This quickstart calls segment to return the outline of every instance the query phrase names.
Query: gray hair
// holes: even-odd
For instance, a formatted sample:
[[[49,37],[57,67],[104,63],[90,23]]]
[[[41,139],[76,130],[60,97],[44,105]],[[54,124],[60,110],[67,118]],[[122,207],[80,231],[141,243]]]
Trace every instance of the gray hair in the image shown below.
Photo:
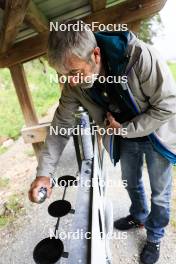
[[[94,48],[97,47],[97,43],[94,35],[90,28],[89,28],[87,24],[80,20],[70,20],[63,22],[59,23],[58,30],[51,31],[49,36],[48,43],[48,56],[49,64],[54,68],[57,70],[59,67],[64,68],[64,63],[65,59],[69,56],[73,54],[77,56],[81,59],[88,60],[90,59],[90,56]],[[67,29],[68,30],[61,30],[61,26],[64,24]],[[78,25],[78,23],[80,27],[79,30],[75,31],[75,25],[79,26]]]

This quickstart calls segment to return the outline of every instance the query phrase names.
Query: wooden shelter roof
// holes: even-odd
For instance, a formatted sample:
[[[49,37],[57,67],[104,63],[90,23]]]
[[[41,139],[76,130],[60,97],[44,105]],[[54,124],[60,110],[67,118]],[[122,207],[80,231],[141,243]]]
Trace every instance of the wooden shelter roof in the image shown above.
[[[49,30],[49,22],[71,18],[80,18],[88,23],[95,21],[106,24],[111,23],[128,23],[129,26],[150,16],[161,10],[167,0],[107,0],[75,0],[77,1],[69,0],[0,0],[0,26],[1,30],[0,47],[0,67],[6,67],[29,60],[42,55],[45,54],[48,34]]]

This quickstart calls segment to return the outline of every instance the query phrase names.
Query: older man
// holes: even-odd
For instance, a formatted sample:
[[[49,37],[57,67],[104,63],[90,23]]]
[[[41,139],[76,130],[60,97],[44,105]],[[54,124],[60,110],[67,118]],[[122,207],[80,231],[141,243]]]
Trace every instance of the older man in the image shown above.
[[[145,226],[147,233],[147,241],[140,256],[142,263],[153,264],[159,259],[161,239],[164,235],[164,229],[169,222],[172,179],[172,164],[176,163],[176,87],[166,65],[154,49],[136,38],[132,32],[99,32],[94,34],[86,25],[83,30],[75,31],[72,26],[66,31],[59,30],[51,32],[49,38],[48,53],[50,65],[61,75],[67,76],[68,80],[63,89],[59,104],[51,125],[60,127],[69,128],[74,126],[74,113],[80,103],[86,108],[92,118],[100,127],[120,129],[126,129],[127,134],[105,136],[103,141],[115,166],[120,159],[122,174],[122,179],[127,181],[127,190],[131,201],[130,214],[126,217],[115,221],[114,226],[120,230],[125,230]],[[55,171],[59,159],[64,148],[68,141],[69,136],[48,134],[39,161],[36,178],[32,184],[29,193],[29,197],[33,202],[37,202],[37,195],[40,187],[46,187],[48,198],[51,194],[50,179]],[[142,172],[144,156],[146,160],[149,175],[151,190],[151,208],[149,212],[142,180]],[[79,21],[68,21],[66,25],[75,24]],[[99,76],[107,77],[105,82],[100,81]],[[113,77],[118,77],[119,81],[112,81]],[[95,76],[96,78],[90,77],[88,83],[86,77]],[[105,121],[109,121],[105,127]]]

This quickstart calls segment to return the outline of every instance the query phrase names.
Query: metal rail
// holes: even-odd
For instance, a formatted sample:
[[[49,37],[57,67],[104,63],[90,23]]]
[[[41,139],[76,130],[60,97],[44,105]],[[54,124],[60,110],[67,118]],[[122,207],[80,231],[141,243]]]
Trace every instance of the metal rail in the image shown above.
[[[63,199],[67,188],[65,187],[62,201],[56,201],[49,206],[49,213],[53,216],[58,218],[55,230],[59,231],[59,220],[63,215],[65,218],[67,213],[73,213],[73,220],[71,232],[78,232],[82,235],[76,239],[71,239],[68,252],[64,252],[64,244],[60,239],[56,239],[56,237],[43,239],[35,248],[33,256],[36,263],[41,264],[61,263],[61,257],[67,258],[66,263],[71,264],[95,264],[99,263],[104,264],[111,264],[111,256],[109,244],[109,237],[111,237],[113,226],[113,215],[111,202],[107,200],[106,193],[106,184],[107,178],[105,160],[105,150],[98,139],[98,134],[90,135],[81,134],[74,140],[79,170],[80,171],[79,176],[75,210],[71,209],[71,204]],[[91,129],[89,118],[88,114],[83,109],[79,109],[77,117],[79,117],[77,121],[81,129]],[[59,178],[57,182],[61,182],[63,178],[67,181],[76,177],[67,175]],[[63,202],[66,206],[70,206],[69,210],[63,208]]]

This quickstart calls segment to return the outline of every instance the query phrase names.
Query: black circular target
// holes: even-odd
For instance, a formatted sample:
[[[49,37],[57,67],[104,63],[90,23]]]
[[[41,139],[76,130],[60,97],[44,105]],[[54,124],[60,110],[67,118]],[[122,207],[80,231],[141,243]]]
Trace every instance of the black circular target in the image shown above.
[[[65,176],[61,176],[58,180],[58,185],[62,187],[65,187],[74,186],[72,185],[76,186],[77,185],[77,181],[76,177],[69,175],[63,175]]]
[[[63,253],[64,249],[64,246],[61,240],[53,238],[51,240],[49,237],[42,240],[38,243],[34,249],[33,256],[35,263],[40,264],[53,264],[57,262],[61,257]]]
[[[71,203],[69,201],[63,200],[58,200],[50,204],[48,208],[48,212],[51,216],[56,217],[62,217],[68,214],[71,209]]]

